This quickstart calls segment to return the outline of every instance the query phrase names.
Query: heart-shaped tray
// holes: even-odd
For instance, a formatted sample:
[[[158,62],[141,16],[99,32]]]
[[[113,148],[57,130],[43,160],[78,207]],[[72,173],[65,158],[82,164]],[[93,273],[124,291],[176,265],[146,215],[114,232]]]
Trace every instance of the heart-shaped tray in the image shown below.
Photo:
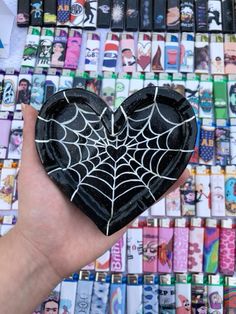
[[[128,97],[114,113],[99,96],[82,89],[72,89],[59,92],[51,97],[43,106],[39,114],[36,125],[36,146],[41,160],[45,169],[49,176],[75,205],[91,218],[101,231],[107,235],[111,235],[129,223],[159,199],[181,175],[189,160],[194,148],[197,129],[194,113],[189,103],[183,96],[172,90],[165,88],[152,86],[143,89]]]

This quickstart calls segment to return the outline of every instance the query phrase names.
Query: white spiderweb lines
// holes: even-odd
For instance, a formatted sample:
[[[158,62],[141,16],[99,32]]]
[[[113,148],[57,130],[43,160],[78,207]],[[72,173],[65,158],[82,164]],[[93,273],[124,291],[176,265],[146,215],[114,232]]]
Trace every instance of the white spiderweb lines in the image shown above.
[[[109,236],[111,223],[122,213],[129,203],[134,206],[136,194],[140,196],[142,209],[146,209],[141,197],[149,198],[153,204],[158,196],[153,188],[157,180],[164,179],[172,182],[178,179],[173,176],[166,175],[166,160],[171,162],[180,153],[189,153],[193,150],[185,150],[174,145],[176,139],[181,133],[180,129],[187,123],[194,119],[194,116],[180,123],[169,120],[162,112],[160,106],[156,100],[158,92],[157,87],[152,104],[137,110],[128,118],[121,106],[120,108],[126,120],[125,126],[116,134],[111,135],[103,125],[102,119],[109,108],[105,108],[99,117],[89,106],[70,103],[64,91],[64,96],[71,108],[71,117],[65,121],[59,121],[52,119],[47,120],[39,116],[40,120],[56,130],[49,139],[36,140],[35,142],[53,146],[58,155],[54,156],[59,165],[47,173],[51,176],[60,171],[65,172],[73,181],[73,192],[70,197],[71,202],[76,200],[85,189],[105,211],[106,215],[102,218],[106,223],[105,233]],[[114,123],[114,115],[110,123]],[[111,129],[114,133],[114,124]],[[161,119],[165,123],[159,123]]]

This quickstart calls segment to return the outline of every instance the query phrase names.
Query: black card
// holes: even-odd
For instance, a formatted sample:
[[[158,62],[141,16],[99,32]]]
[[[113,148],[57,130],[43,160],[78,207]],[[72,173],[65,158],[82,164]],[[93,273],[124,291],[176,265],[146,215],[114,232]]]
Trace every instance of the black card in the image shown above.
[[[170,31],[174,31],[178,32],[180,29],[180,1],[178,0],[169,0],[167,3],[167,30]]]
[[[234,1],[232,0],[226,0],[222,2],[222,13],[223,31],[225,33],[234,33],[235,31],[235,16],[234,5]]]
[[[41,0],[31,0],[30,15],[31,21],[31,25],[34,26],[43,26],[43,1]]]
[[[194,20],[194,1],[192,0],[181,0],[181,18],[180,16],[181,24],[181,31],[186,32],[194,32],[195,25]]]
[[[17,15],[17,26],[20,27],[25,27],[29,26],[29,22],[30,4],[30,0],[18,0]]]
[[[120,32],[124,30],[124,21],[125,21],[124,17],[125,13],[125,1],[123,0],[113,0],[112,5],[111,24],[111,30],[114,31],[120,31]]]
[[[44,4],[44,25],[49,26],[56,26],[57,20],[57,1],[55,0],[51,0],[49,1],[45,1]]]
[[[111,0],[98,0],[97,20],[97,27],[100,28],[108,28],[110,27],[111,15]]]
[[[137,31],[139,27],[139,0],[127,0],[126,3],[126,10],[125,25],[125,29],[128,31]]]
[[[195,3],[195,22],[196,32],[207,32],[208,30],[208,4],[206,0],[196,0]]]
[[[152,31],[152,24],[153,14],[153,1],[151,0],[140,0],[140,9],[141,7],[140,14],[140,20],[139,27],[140,31]]]

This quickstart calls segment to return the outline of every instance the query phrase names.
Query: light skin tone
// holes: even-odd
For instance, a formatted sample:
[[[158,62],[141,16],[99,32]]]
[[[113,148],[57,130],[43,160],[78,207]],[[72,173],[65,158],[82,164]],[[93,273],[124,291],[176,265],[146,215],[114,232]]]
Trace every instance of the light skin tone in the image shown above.
[[[11,314],[31,314],[34,310],[49,294],[52,289],[64,278],[99,257],[117,241],[127,229],[124,228],[110,237],[103,235],[91,220],[77,208],[71,204],[48,177],[41,164],[35,148],[34,135],[35,123],[38,114],[31,106],[23,106],[24,123],[24,141],[21,168],[19,176],[19,218],[17,224],[7,235],[0,239],[0,250],[1,254],[0,261],[0,296],[1,312]],[[181,177],[168,192],[175,189],[178,185],[183,184],[189,174],[185,171]]]

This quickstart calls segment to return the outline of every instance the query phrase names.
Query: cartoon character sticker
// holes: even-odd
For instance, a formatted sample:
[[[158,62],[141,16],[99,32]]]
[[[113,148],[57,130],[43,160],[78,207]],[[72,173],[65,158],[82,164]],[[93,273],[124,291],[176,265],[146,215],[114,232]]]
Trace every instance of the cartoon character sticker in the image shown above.
[[[183,295],[178,295],[178,298],[181,304],[180,306],[176,308],[176,314],[190,314],[191,312],[191,306],[189,300]]]

